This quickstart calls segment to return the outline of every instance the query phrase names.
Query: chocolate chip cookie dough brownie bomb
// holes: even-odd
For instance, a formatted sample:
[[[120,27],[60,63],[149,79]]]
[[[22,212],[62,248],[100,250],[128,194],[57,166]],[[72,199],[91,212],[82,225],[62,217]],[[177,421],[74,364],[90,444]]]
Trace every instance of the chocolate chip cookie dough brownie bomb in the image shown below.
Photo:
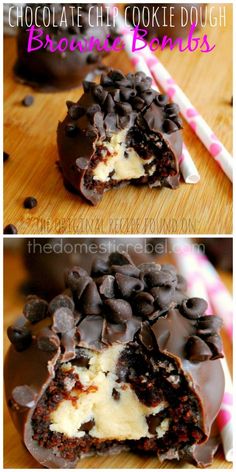
[[[100,84],[89,82],[84,82],[84,93],[77,103],[67,102],[68,112],[63,122],[58,125],[57,136],[60,164],[66,186],[80,193],[85,199],[93,204],[97,204],[101,199],[105,191],[131,183],[138,184],[147,184],[151,187],[164,187],[177,188],[179,183],[179,160],[182,150],[181,120],[179,116],[178,104],[169,103],[168,97],[157,92],[151,87],[152,79],[141,72],[125,74],[117,70],[111,70],[101,76]]]
[[[190,460],[201,466],[209,464],[217,447],[217,439],[211,436],[212,426],[220,406],[224,389],[224,378],[219,358],[223,356],[219,332],[221,323],[218,317],[204,315],[207,305],[204,300],[197,298],[188,299],[184,293],[186,283],[173,266],[144,263],[136,266],[125,253],[112,253],[107,262],[94,262],[90,276],[83,268],[75,267],[67,272],[67,290],[48,303],[34,296],[28,298],[21,318],[7,330],[12,344],[7,355],[5,366],[6,397],[12,418],[32,456],[42,465],[51,468],[72,468],[84,455],[117,453],[123,450],[140,451],[155,455],[161,460],[181,459]]]
[[[93,37],[102,44],[109,35],[111,42],[115,35],[113,27],[100,24],[99,16],[105,8],[101,5],[96,8],[96,4],[65,4],[56,3],[52,4],[29,4],[25,6],[24,24],[19,29],[17,41],[18,56],[15,71],[16,77],[22,81],[45,90],[62,89],[68,89],[79,86],[88,73],[102,66],[102,58],[105,53],[96,49],[86,50],[75,47],[71,50],[65,45],[81,43],[81,47]],[[29,40],[32,34],[31,49],[29,52]]]

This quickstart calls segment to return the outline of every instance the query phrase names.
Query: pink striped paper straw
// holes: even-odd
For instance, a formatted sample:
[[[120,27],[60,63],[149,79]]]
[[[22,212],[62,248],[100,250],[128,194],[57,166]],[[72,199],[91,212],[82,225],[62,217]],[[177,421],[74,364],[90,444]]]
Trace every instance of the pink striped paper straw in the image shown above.
[[[120,13],[116,17],[117,26],[120,31],[123,35],[123,40],[125,45],[125,49],[130,58],[130,59],[136,70],[144,72],[148,76],[152,75],[146,61],[141,54],[134,54],[131,47],[132,41],[132,35],[130,30],[126,26],[124,19]],[[184,143],[183,145],[182,153],[179,159],[180,170],[185,182],[191,184],[195,184],[199,182],[200,176],[197,169],[187,148]],[[152,84],[153,88],[159,91],[155,80]]]
[[[231,181],[233,180],[233,158],[216,136],[207,123],[197,110],[192,104],[189,99],[175,81],[156,56],[152,54],[149,49],[146,48],[139,51],[140,53],[145,59],[155,79],[162,87],[171,99],[173,99],[179,105],[181,113],[184,117],[200,140],[205,146],[211,155],[219,165],[224,172]]]
[[[202,276],[203,270],[199,262],[196,249],[187,239],[183,238],[176,239],[172,238],[170,241],[172,248],[180,274],[186,278],[188,284],[187,289],[188,294],[192,297],[200,297],[204,299],[208,302],[208,307],[207,314],[212,314],[212,308],[208,296],[207,289]],[[221,435],[225,458],[229,462],[233,462],[233,413],[232,409],[233,401],[233,388],[232,381],[227,362],[225,358],[220,359],[224,373],[225,379],[225,390],[223,399],[220,410],[217,417],[217,423]]]

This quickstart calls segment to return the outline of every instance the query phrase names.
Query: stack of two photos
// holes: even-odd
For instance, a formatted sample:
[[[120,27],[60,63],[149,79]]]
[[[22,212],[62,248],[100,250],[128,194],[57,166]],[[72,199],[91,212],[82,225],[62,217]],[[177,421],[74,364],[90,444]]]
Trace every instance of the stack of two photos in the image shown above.
[[[233,3],[161,3],[157,1],[150,3],[84,3],[3,3],[4,61],[3,218],[3,279],[4,443],[3,468],[8,469],[184,469],[188,468],[231,469],[233,462],[233,211],[232,191],[233,175]]]

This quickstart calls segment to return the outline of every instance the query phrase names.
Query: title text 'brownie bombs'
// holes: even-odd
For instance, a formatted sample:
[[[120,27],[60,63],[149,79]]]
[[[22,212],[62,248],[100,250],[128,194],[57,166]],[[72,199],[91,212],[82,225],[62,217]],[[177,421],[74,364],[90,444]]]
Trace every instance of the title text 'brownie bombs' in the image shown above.
[[[47,34],[51,41],[46,48],[44,47],[28,52],[29,28],[25,22],[23,27],[19,28],[17,40],[18,57],[15,67],[15,71],[16,77],[25,82],[45,90],[62,89],[68,89],[79,86],[88,73],[98,68],[102,65],[101,60],[104,55],[104,51],[99,51],[94,49],[81,52],[79,48],[74,49],[58,50],[58,46],[62,43],[74,41],[83,44],[92,37],[103,44],[108,35],[112,41],[116,35],[113,28],[105,24],[101,27],[98,20],[99,11],[95,8],[89,10],[93,4],[65,4],[55,3],[53,4],[29,4],[29,22],[31,17],[38,19],[33,24],[37,31],[41,30],[43,34],[40,36],[36,35],[45,45]],[[35,49],[39,45],[37,41],[33,41],[33,46]],[[78,7],[80,7],[80,20],[78,23]],[[53,53],[51,49],[51,42],[53,45]]]
[[[204,315],[207,305],[204,300],[197,298],[188,299],[184,293],[185,281],[177,274],[173,266],[144,263],[136,266],[125,253],[112,253],[106,263],[94,262],[90,276],[83,268],[76,267],[67,272],[67,291],[48,302],[34,296],[28,298],[21,317],[16,324],[8,329],[8,335],[12,344],[7,355],[5,366],[6,397],[12,418],[30,453],[40,464],[49,468],[72,468],[83,455],[117,453],[124,450],[140,451],[156,455],[160,460],[177,459],[193,460],[200,466],[210,464],[218,445],[217,438],[212,437],[212,426],[220,407],[224,389],[224,378],[219,358],[223,356],[219,331],[222,323],[218,317]]]
[[[101,199],[104,192],[112,188],[126,185],[130,183],[141,184],[147,184],[151,187],[160,187],[165,186],[173,188],[179,187],[179,165],[178,161],[182,151],[182,145],[181,122],[178,105],[168,101],[168,97],[157,92],[151,87],[152,79],[141,72],[125,74],[117,70],[111,70],[107,74],[103,74],[99,85],[91,82],[84,82],[84,93],[77,103],[67,102],[68,112],[64,121],[59,123],[57,135],[61,169],[64,177],[65,184],[76,191],[93,204],[97,204]]]

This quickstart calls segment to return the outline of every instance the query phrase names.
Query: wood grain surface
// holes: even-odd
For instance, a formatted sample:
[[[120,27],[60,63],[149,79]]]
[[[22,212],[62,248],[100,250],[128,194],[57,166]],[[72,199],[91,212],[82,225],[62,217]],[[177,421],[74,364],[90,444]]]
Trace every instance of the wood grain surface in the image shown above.
[[[138,188],[133,186],[108,192],[97,207],[90,206],[78,196],[70,194],[63,186],[62,179],[55,163],[58,159],[56,143],[56,130],[58,121],[64,118],[66,111],[65,100],[77,101],[82,93],[81,88],[52,94],[33,92],[35,100],[33,106],[26,108],[20,103],[26,94],[33,93],[30,88],[14,82],[12,69],[16,56],[15,38],[5,37],[4,42],[4,150],[10,154],[10,158],[4,167],[4,225],[11,223],[16,225],[19,233],[26,234],[34,233],[47,234],[93,234],[100,233],[116,234],[146,233],[167,234],[203,234],[232,233],[232,209],[231,184],[201,143],[188,126],[184,123],[184,140],[192,155],[201,175],[201,182],[195,186],[182,183],[179,190]],[[207,26],[205,31],[211,44],[216,44],[215,48],[209,55],[200,52],[186,53],[166,50],[158,54],[163,63],[194,104],[229,151],[232,152],[232,108],[230,104],[232,93],[232,5],[227,5],[227,25],[216,28]],[[105,59],[105,63],[126,72],[133,70],[125,52],[114,53]],[[33,210],[24,210],[22,201],[28,196],[35,196],[39,205]]]
[[[4,353],[9,348],[9,342],[6,333],[7,326],[11,324],[21,312],[24,301],[24,297],[19,288],[26,279],[26,274],[19,251],[5,251],[4,266]],[[181,468],[186,469],[195,467],[185,462],[170,462],[166,461],[162,464],[154,457],[142,456],[131,453],[123,453],[117,456],[103,457],[94,457],[81,460],[78,465],[78,468],[91,468],[95,469],[104,468],[115,468],[119,469],[123,468],[140,469],[150,468],[154,469],[177,468]],[[40,468],[38,463],[32,457],[22,443],[18,434],[15,429],[8,412],[5,402],[4,403],[4,467],[14,469],[22,468],[26,469],[33,468]],[[225,462],[222,448],[220,448],[216,455],[211,468],[218,469],[227,469],[232,467],[231,463]],[[224,350],[230,367],[232,370],[232,346],[223,331]],[[220,272],[223,281],[231,292],[232,290],[232,274]],[[158,262],[174,262],[167,256],[158,259]]]

